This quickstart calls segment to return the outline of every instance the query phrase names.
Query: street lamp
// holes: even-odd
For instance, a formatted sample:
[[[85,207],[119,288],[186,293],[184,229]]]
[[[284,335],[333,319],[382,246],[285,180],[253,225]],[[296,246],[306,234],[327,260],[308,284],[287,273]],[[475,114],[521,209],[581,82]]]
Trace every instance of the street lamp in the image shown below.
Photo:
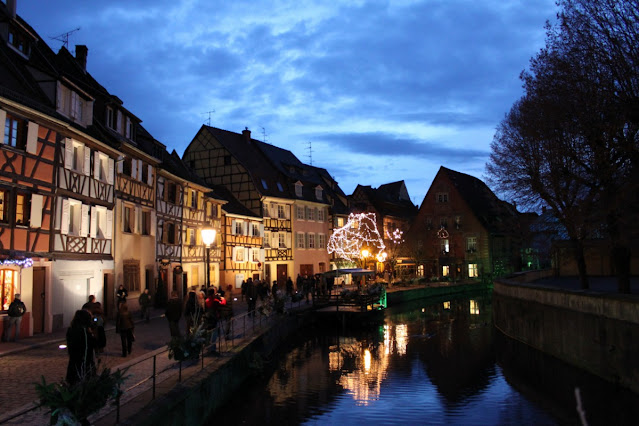
[[[370,254],[369,250],[367,249],[363,249],[361,252],[361,254],[363,262],[363,268],[366,268],[366,260]]]
[[[211,246],[215,239],[216,235],[216,230],[212,228],[208,227],[201,230],[201,234],[202,240],[206,247],[206,274],[207,290],[211,287],[210,276],[210,250]]]

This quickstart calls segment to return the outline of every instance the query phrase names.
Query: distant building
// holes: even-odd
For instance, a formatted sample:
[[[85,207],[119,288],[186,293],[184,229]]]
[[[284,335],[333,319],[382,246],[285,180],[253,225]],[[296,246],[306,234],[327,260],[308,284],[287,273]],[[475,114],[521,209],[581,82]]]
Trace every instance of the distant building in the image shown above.
[[[451,170],[442,166],[435,177],[423,201],[407,236],[407,244],[416,262],[416,275],[429,278],[469,279],[477,279],[483,276],[499,276],[515,271],[521,270],[521,252],[523,235],[522,228],[522,216],[514,206],[497,198],[484,182],[472,176]]]

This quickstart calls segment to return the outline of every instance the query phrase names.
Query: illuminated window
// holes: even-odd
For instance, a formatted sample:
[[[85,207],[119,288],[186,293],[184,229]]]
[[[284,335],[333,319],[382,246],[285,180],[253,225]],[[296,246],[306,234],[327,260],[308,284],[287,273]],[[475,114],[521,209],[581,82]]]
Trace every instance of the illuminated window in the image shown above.
[[[343,217],[337,217],[336,220],[336,226],[339,227],[343,227],[345,224],[345,218]]]
[[[29,224],[30,204],[31,196],[28,194],[17,194],[16,199],[15,225],[28,226]]]
[[[451,302],[449,301],[445,301],[447,302],[443,302],[443,309],[446,310],[450,310],[451,304]]]
[[[258,248],[251,248],[250,251],[250,260],[252,263],[256,263],[260,262],[260,249]]]
[[[447,239],[441,239],[440,242],[441,251],[444,255],[445,254],[449,253],[449,240]]]
[[[442,276],[446,277],[449,276],[450,266],[446,265],[445,265],[443,266],[442,267]]]
[[[14,299],[15,294],[17,289],[17,275],[16,271],[9,269],[0,269],[0,293],[2,296],[2,310],[7,311],[10,304]]]
[[[417,276],[422,277],[424,276],[424,265],[418,265],[417,272]]]
[[[472,253],[476,252],[477,248],[477,237],[468,237],[467,240],[467,251],[471,253]]]
[[[478,277],[478,265],[476,264],[468,264],[468,276],[472,278],[474,277]]]
[[[480,315],[479,306],[476,300],[470,300],[470,314],[473,315]]]

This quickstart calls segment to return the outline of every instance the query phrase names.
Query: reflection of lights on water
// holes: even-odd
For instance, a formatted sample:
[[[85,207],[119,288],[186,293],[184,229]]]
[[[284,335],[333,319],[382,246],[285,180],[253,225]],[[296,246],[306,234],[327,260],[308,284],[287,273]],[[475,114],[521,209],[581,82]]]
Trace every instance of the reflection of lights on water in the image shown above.
[[[479,310],[479,306],[476,300],[470,300],[470,314],[475,315],[479,315],[480,311]]]
[[[449,301],[445,301],[447,302],[443,302],[443,309],[446,310],[450,310],[450,308],[451,302]]]
[[[364,366],[365,374],[367,374],[370,372],[371,366],[371,359],[372,357],[369,349],[365,349],[364,352]]]
[[[384,354],[388,356],[391,352],[390,328],[390,326],[388,325],[384,325],[383,329],[384,329],[383,333],[384,345]]]
[[[397,352],[401,355],[405,355],[407,351],[408,335],[408,329],[406,324],[398,324],[395,329],[395,338],[397,346]]]
[[[61,344],[57,347],[60,349],[66,349],[67,347],[67,345],[65,344]]]

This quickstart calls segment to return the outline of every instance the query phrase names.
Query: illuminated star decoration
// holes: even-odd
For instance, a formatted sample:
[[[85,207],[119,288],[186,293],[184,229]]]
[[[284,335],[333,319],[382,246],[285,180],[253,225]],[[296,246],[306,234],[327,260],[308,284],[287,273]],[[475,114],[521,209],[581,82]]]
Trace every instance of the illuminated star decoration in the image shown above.
[[[334,231],[329,240],[327,248],[329,254],[334,253],[339,257],[351,261],[362,258],[361,252],[363,247],[368,247],[373,250],[377,249],[377,254],[378,258],[384,252],[385,246],[377,228],[375,213],[363,213],[359,214],[351,213],[346,224],[342,227]]]

